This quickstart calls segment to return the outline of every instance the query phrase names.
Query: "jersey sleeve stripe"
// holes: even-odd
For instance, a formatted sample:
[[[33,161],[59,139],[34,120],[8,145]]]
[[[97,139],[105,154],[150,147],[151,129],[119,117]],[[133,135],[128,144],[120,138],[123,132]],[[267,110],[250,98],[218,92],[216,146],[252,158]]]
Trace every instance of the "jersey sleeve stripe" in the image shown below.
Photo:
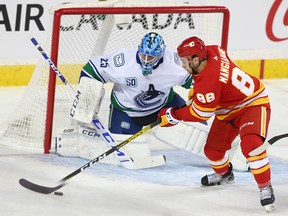
[[[90,66],[94,69],[93,70],[97,77],[99,77],[99,79],[100,79],[102,83],[106,83],[107,82],[97,69],[97,68],[90,59],[89,62]]]
[[[206,120],[205,121],[209,119],[213,114],[213,112],[211,113],[203,112],[199,110],[196,109],[193,103],[192,103],[190,107],[190,114],[195,117],[202,120]]]
[[[202,107],[195,103],[197,102],[193,101],[193,105],[195,108],[196,109],[203,112],[208,112],[213,113],[214,112],[216,108],[210,108]]]

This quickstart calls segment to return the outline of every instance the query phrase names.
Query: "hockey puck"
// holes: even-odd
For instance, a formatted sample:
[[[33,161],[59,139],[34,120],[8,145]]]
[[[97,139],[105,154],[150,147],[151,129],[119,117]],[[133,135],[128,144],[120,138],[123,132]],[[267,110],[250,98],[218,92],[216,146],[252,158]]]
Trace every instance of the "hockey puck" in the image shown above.
[[[54,192],[54,195],[63,196],[63,192],[56,192],[58,191]]]

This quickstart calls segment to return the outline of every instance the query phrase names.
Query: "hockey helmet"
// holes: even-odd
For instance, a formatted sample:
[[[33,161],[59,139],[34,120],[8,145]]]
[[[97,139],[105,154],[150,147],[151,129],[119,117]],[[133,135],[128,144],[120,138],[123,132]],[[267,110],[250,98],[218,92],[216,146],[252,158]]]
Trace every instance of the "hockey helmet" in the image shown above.
[[[143,75],[145,76],[152,73],[152,71],[153,67],[157,64],[162,57],[163,57],[165,49],[166,46],[162,37],[158,34],[154,32],[150,32],[145,35],[142,40],[139,46],[138,47],[138,55],[141,62],[142,70]]]
[[[187,57],[192,57],[197,56],[199,59],[201,61],[207,58],[207,53],[206,49],[205,44],[200,38],[194,36],[184,40],[178,47],[177,50],[178,55],[180,58]]]

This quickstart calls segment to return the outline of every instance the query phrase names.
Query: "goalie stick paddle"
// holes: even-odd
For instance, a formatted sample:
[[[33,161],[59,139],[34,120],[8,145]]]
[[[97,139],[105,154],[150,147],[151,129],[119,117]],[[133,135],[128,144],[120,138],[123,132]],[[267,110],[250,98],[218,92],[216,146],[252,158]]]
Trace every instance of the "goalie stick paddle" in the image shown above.
[[[272,138],[265,142],[260,146],[249,153],[249,156],[255,156],[261,153],[267,149],[269,147],[279,140],[283,138],[288,137],[288,133],[284,134],[283,134],[272,137]]]
[[[165,164],[165,157],[164,155],[160,155],[152,157],[142,158],[138,160],[137,159],[137,163],[122,149],[120,150],[118,149],[119,152],[115,152],[115,155],[121,164],[123,166],[128,169],[141,169],[151,167],[159,166]],[[97,131],[101,136],[104,141],[109,147],[113,148],[116,144],[115,140],[110,132],[104,125],[100,119],[97,115],[94,115],[94,117],[91,123],[91,124]],[[74,93],[75,95],[75,91],[58,69],[57,67],[48,56],[38,42],[33,36],[30,40],[42,55],[47,62],[48,62],[50,66],[53,70],[58,76],[65,85],[68,86],[73,95]]]
[[[54,187],[48,187],[36,184],[29,181],[23,178],[22,177],[19,181],[20,185],[32,191],[44,194],[49,194],[61,188],[67,184],[67,181],[95,163],[103,159],[112,153],[116,151],[124,146],[141,135],[145,133],[154,127],[158,125],[161,121],[160,118],[153,123],[147,126],[140,131],[130,137],[124,141],[95,158],[73,172],[66,176],[60,180],[58,185]],[[165,156],[163,156],[164,158],[165,160]]]

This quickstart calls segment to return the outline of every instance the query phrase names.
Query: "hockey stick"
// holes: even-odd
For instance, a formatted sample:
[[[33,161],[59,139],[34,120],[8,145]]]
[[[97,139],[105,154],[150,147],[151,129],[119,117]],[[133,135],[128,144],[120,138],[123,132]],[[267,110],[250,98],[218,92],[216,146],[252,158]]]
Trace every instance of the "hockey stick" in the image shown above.
[[[249,156],[255,156],[261,153],[267,149],[269,147],[279,140],[283,138],[288,137],[288,133],[284,134],[283,134],[272,137],[272,138],[265,142],[260,146],[249,153]]]
[[[137,160],[134,160],[130,157],[128,155],[122,148],[120,151],[118,147],[117,152],[115,152],[115,155],[120,162],[123,167],[130,169],[139,169],[158,166],[165,164],[165,157],[162,155],[144,158],[137,158]],[[97,115],[94,115],[94,118],[91,123],[92,125],[101,136],[102,138],[109,147],[113,148],[116,144],[115,140],[110,132],[104,125],[100,119]],[[75,92],[75,91],[58,69],[57,67],[48,56],[35,38],[31,37],[31,41],[38,50],[49,64],[50,66],[66,86],[68,86],[71,91],[71,92],[74,96]]]
[[[23,178],[22,177],[19,181],[20,185],[32,191],[44,194],[49,194],[61,188],[67,184],[67,181],[81,172],[95,163],[103,159],[112,153],[118,150],[130,142],[159,124],[161,121],[159,118],[158,120],[151,124],[147,126],[143,129],[130,137],[124,141],[105,152],[76,170],[63,178],[60,180],[58,185],[54,187],[48,187],[39,185],[31,182]],[[164,158],[165,160],[165,156],[163,156]]]

